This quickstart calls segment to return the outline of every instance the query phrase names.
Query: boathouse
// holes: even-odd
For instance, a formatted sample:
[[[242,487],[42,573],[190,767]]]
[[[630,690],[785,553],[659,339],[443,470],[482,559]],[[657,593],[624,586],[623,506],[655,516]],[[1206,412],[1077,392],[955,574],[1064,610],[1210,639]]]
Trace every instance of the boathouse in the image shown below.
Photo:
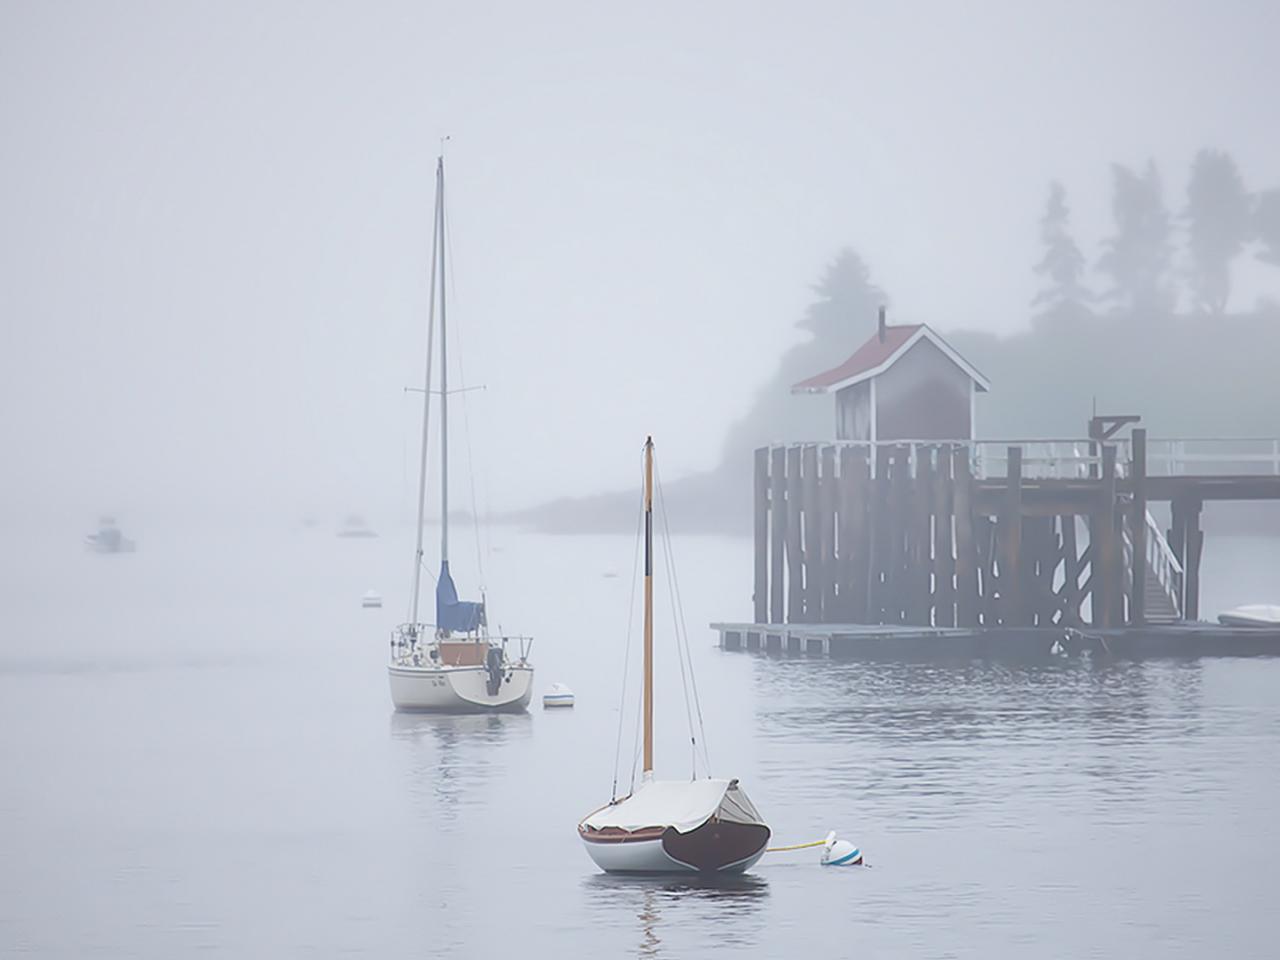
[[[835,439],[842,441],[881,442],[911,440],[972,440],[976,434],[976,397],[990,390],[990,381],[926,324],[888,325],[882,308],[877,331],[844,362],[792,386],[793,394],[834,394],[836,399]]]

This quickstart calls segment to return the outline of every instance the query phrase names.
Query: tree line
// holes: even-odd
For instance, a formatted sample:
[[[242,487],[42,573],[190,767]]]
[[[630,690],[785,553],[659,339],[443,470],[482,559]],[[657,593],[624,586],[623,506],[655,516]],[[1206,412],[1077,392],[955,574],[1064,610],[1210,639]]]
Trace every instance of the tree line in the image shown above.
[[[1073,238],[1066,190],[1059,181],[1051,183],[1040,227],[1043,255],[1035,267],[1042,285],[1032,302],[1033,318],[1038,324],[1069,322],[1104,314],[1148,316],[1168,315],[1185,302],[1193,312],[1212,317],[1224,316],[1231,299],[1233,266],[1247,253],[1272,266],[1280,268],[1280,187],[1256,191],[1248,189],[1234,159],[1225,150],[1201,149],[1192,162],[1185,198],[1176,213],[1166,203],[1159,170],[1153,160],[1141,172],[1120,164],[1112,164],[1112,229],[1092,267],[1103,283],[1097,288],[1088,283],[1090,264]]]

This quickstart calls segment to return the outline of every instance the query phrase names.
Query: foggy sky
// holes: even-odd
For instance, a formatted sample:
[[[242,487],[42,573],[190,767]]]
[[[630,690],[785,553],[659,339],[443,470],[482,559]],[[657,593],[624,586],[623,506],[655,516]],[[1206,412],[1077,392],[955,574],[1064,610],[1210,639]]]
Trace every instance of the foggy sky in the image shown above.
[[[448,133],[453,317],[467,381],[488,388],[467,398],[483,508],[631,484],[643,434],[655,433],[667,477],[713,465],[724,431],[791,342],[814,281],[839,246],[855,245],[893,299],[893,319],[1011,331],[1026,324],[1040,213],[1050,178],[1065,182],[1080,242],[1091,261],[1109,221],[1110,162],[1161,163],[1170,209],[1181,209],[1187,165],[1201,145],[1232,151],[1250,187],[1280,186],[1275,8],[1259,3],[852,3],[794,4],[44,3],[0,2],[0,331],[0,514],[142,512],[252,505],[284,516],[362,510],[377,524],[398,520],[410,487],[418,401],[402,388],[422,380],[433,156]],[[1262,288],[1243,271],[1234,305],[1247,307]],[[459,475],[453,500],[467,506],[466,478]]]

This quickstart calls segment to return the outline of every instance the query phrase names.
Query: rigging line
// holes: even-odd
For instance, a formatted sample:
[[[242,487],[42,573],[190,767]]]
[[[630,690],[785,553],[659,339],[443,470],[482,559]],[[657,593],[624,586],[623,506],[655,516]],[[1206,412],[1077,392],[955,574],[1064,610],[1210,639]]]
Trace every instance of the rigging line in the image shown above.
[[[687,625],[684,615],[682,597],[679,587],[679,581],[675,572],[674,548],[671,548],[672,591],[676,606],[679,612],[679,621],[683,634],[683,642],[686,655],[689,660],[690,682],[693,695],[694,708],[698,719],[699,735],[701,740],[704,759],[709,777],[711,767],[703,714],[701,707],[688,637]],[[660,474],[655,463],[655,477],[658,488],[659,503],[663,521],[666,541],[670,544],[669,515],[665,505],[665,499]]]
[[[634,622],[634,609],[639,566],[640,542],[643,526],[643,493],[641,493],[640,508],[638,512],[636,540],[633,552],[633,574],[631,582],[631,592],[628,608],[628,617],[624,655],[624,667],[619,707],[619,715],[615,751],[615,762],[611,795],[611,800],[616,800],[620,765],[621,747],[626,709],[626,694],[629,671],[630,653]]]
[[[674,588],[675,574],[670,534],[666,519],[666,512],[662,494],[662,488],[655,457],[655,482],[658,488],[659,511],[663,516],[664,523],[663,554],[668,580],[672,587],[669,592],[676,642],[677,657],[680,670],[692,756],[692,778],[696,780],[697,752],[697,739],[694,727],[689,683],[687,673],[692,671],[692,663],[685,650],[681,647],[679,618],[675,600],[676,596]],[[688,660],[688,668],[686,671],[686,660]]]
[[[676,644],[677,658],[681,675],[683,696],[686,709],[686,720],[689,733],[691,752],[691,779],[697,779],[697,739],[694,728],[689,684],[687,674],[691,667],[691,662],[686,669],[687,656],[681,645],[678,619],[673,589],[669,593]],[[663,555],[669,584],[674,580],[674,574],[669,537],[664,537]]]
[[[481,593],[486,592],[485,577],[479,520],[480,514],[476,495],[475,470],[467,395],[465,370],[463,364],[464,347],[462,343],[464,327],[455,320],[454,325],[455,348],[453,353],[458,372],[459,389],[464,422],[464,440],[466,449],[473,532],[475,540],[478,580]],[[454,256],[448,260],[446,267],[449,273],[449,282],[452,288],[456,316],[459,299],[458,294],[459,289],[455,275]],[[444,239],[448,246],[456,251],[452,241],[451,222],[446,218],[442,218]]]

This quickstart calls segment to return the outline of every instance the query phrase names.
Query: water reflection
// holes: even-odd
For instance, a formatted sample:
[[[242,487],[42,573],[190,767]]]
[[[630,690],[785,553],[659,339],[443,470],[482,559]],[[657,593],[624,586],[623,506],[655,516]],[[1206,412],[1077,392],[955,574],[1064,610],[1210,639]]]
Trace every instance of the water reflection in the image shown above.
[[[829,660],[759,660],[755,665],[756,714],[763,748],[762,766],[767,779],[811,792],[813,796],[856,795],[866,800],[907,794],[917,799],[901,816],[910,820],[921,807],[932,817],[959,818],[965,805],[988,803],[991,787],[982,780],[995,748],[1001,751],[1005,782],[999,787],[1053,800],[1061,790],[1091,790],[1101,797],[1133,798],[1166,761],[1155,751],[1134,748],[1143,742],[1175,743],[1204,734],[1204,667],[1201,661],[1157,661],[1092,664],[1077,662],[1055,664],[842,662]]]
[[[457,816],[460,802],[471,792],[479,791],[492,776],[496,765],[500,771],[502,766],[502,748],[510,741],[524,740],[530,735],[532,722],[529,714],[470,714],[460,715],[396,712],[391,713],[389,724],[392,740],[407,747],[409,760],[405,767],[411,795],[416,799],[432,801],[436,816],[451,821]]]
[[[589,913],[601,923],[622,926],[617,917],[634,917],[637,922],[631,929],[636,936],[636,955],[645,958],[690,956],[690,945],[703,952],[709,948],[756,943],[763,923],[761,910],[769,896],[769,882],[757,874],[718,876],[682,875],[667,877],[635,877],[595,874],[582,881]]]

